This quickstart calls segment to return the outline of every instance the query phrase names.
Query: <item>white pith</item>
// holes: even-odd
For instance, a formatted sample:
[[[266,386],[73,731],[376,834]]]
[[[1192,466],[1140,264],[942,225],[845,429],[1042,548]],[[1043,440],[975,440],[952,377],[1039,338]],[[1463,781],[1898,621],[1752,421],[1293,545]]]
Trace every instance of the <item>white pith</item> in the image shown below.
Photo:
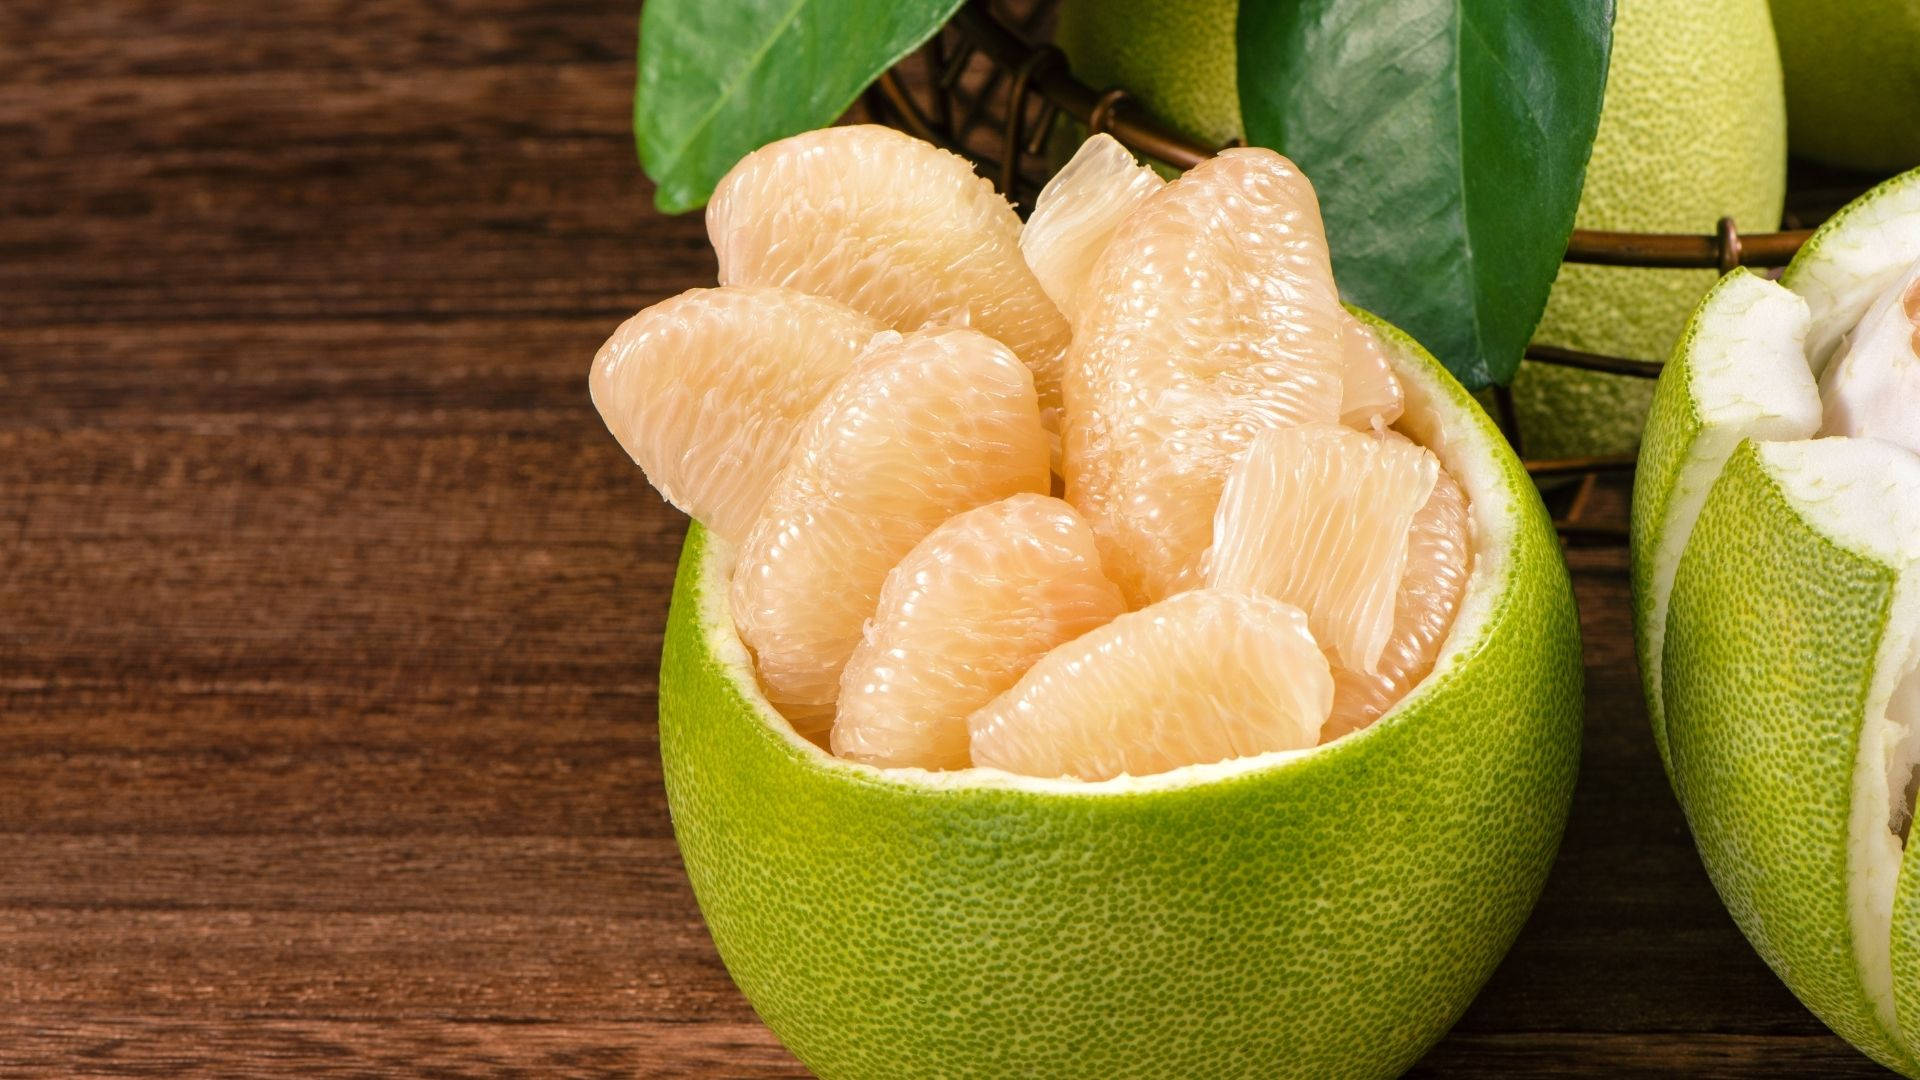
[[[1909,298],[1920,297],[1920,257],[1895,276],[1891,285],[1872,302],[1864,318],[1832,356],[1819,383],[1825,416],[1821,433],[1879,438],[1920,453],[1920,367],[1920,355],[1916,355],[1916,318],[1909,314]]]
[[[981,767],[949,771],[877,767],[837,758],[798,734],[766,700],[754,676],[750,655],[735,631],[726,596],[735,552],[709,533],[700,589],[700,621],[712,655],[730,674],[742,698],[754,706],[763,722],[821,768],[843,771],[873,781],[939,789],[996,788],[1061,795],[1102,796],[1184,788],[1264,771],[1345,746],[1392,722],[1405,705],[1423,695],[1458,663],[1461,653],[1480,641],[1514,575],[1512,552],[1522,513],[1497,461],[1507,451],[1492,428],[1468,406],[1450,398],[1433,374],[1406,350],[1413,347],[1384,332],[1389,358],[1406,391],[1406,410],[1395,428],[1434,452],[1468,495],[1474,562],[1459,609],[1431,672],[1385,715],[1369,726],[1322,746],[1183,767],[1147,776],[1124,776],[1093,782],[1024,776]]]
[[[1878,649],[1859,735],[1848,829],[1848,901],[1855,951],[1863,986],[1888,1031],[1897,1034],[1890,954],[1894,895],[1904,848],[1891,823],[1903,799],[1905,775],[1895,775],[1908,756],[1915,733],[1911,677],[1920,664],[1920,457],[1877,440],[1832,438],[1762,444],[1758,459],[1798,517],[1835,544],[1890,569],[1896,576],[1893,600]]]
[[[1668,605],[1676,570],[1711,486],[1742,441],[1810,438],[1821,424],[1821,401],[1802,352],[1810,318],[1804,300],[1780,286],[1743,270],[1721,284],[1697,314],[1686,361],[1689,379],[1687,390],[1699,427],[1681,462],[1657,537],[1647,615],[1647,678],[1660,687]]]
[[[1820,375],[1845,336],[1920,252],[1920,171],[1886,183],[1841,212],[1821,228],[1782,278],[1782,283],[1807,300],[1812,318],[1807,345],[1807,357],[1815,376]]]

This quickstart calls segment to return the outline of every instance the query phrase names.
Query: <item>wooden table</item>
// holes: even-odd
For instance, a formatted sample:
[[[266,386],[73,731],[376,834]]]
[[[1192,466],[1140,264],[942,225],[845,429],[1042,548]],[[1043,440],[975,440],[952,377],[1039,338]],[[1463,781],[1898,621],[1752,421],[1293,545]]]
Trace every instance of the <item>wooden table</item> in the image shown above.
[[[655,216],[629,140],[634,3],[515,0],[121,0],[100,4],[0,2],[0,1076],[805,1076],[729,983],[703,928],[676,855],[662,793],[654,728],[654,666],[683,519],[663,507],[596,420],[584,386],[595,345],[635,308],[712,278],[700,219]],[[1586,761],[1564,851],[1531,924],[1466,1018],[1417,1071],[1421,1076],[1866,1076],[1879,1072],[1803,1011],[1741,940],[1707,884],[1651,750],[1636,687],[1620,553],[1573,553],[1590,665]]]

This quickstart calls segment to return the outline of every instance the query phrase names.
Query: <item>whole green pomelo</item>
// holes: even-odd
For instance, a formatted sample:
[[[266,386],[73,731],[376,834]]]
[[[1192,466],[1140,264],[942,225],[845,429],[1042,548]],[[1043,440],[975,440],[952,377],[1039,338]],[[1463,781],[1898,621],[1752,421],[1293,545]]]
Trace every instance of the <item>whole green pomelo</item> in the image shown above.
[[[1402,334],[1375,322],[1409,398],[1401,429],[1436,450],[1470,497],[1476,566],[1435,672],[1373,726],[1317,748],[1092,783],[1019,777],[993,770],[881,769],[833,758],[795,734],[764,699],[726,608],[730,554],[720,540],[693,528],[681,561],[660,667],[660,749],[676,837],[697,899],[728,971],[766,1023],[825,1080],[942,1078],[1388,1078],[1407,1068],[1456,1020],[1518,933],[1544,881],[1560,838],[1578,763],[1582,674],[1577,623],[1560,547],[1536,492],[1496,428],[1434,360]]]
[[[1711,233],[1726,215],[1746,232],[1772,232],[1780,223],[1785,187],[1785,116],[1780,66],[1765,0],[1619,0],[1603,113],[1576,218],[1576,228],[1612,231]],[[1644,360],[1665,360],[1695,305],[1719,275],[1713,270],[1640,269],[1563,265],[1535,338],[1540,343]],[[1528,362],[1513,384],[1515,403],[1529,456],[1546,458],[1632,453],[1653,393],[1653,381],[1571,370]]]
[[[1785,189],[1785,112],[1778,56],[1765,0],[1619,0],[1605,103],[1576,225],[1599,230],[1711,233],[1724,215],[1748,231],[1771,231],[1779,225]],[[1055,35],[1079,78],[1098,87],[1123,86],[1159,118],[1207,142],[1223,142],[1240,135],[1234,40],[1237,0],[1167,4],[1151,0],[1067,0]],[[1558,277],[1536,340],[1590,352],[1663,360],[1694,306],[1717,276],[1714,272],[1566,266]],[[1632,452],[1652,393],[1652,381],[1526,364],[1513,387],[1528,454],[1539,458]]]
[[[1790,145],[1795,154],[1832,165],[1883,173],[1920,165],[1920,0],[1772,0],[1772,14],[1784,69]]]

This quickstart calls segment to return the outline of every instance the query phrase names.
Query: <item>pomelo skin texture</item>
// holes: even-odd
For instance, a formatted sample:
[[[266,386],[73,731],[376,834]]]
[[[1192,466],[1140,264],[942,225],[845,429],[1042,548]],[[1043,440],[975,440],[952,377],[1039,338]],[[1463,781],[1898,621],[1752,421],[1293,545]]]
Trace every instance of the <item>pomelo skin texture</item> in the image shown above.
[[[1654,734],[1707,871],[1737,925],[1789,989],[1827,1025],[1871,1057],[1911,1077],[1920,1077],[1920,858],[1905,858],[1909,784],[1920,750],[1920,455],[1876,438],[1815,437],[1828,423],[1816,379],[1862,314],[1902,285],[1920,251],[1920,170],[1869,191],[1815,232],[1776,284],[1744,270],[1727,275],[1704,300],[1661,378],[1640,454],[1631,537],[1636,632]]]
[[[1765,0],[1619,0],[1603,111],[1575,225],[1594,230],[1711,233],[1722,216],[1731,216],[1745,232],[1772,232],[1780,223],[1785,191],[1785,110],[1778,57]],[[1712,270],[1639,269],[1564,264],[1534,339],[1542,343],[1616,356],[1664,361],[1695,305],[1717,276]],[[1653,393],[1651,381],[1524,362],[1512,388],[1528,456],[1543,459],[1633,452]]]
[[[1816,161],[1879,173],[1920,166],[1920,31],[1920,0],[1772,0],[1772,12],[1784,69],[1790,140],[1793,152]]]
[[[1403,428],[1434,450],[1467,489],[1475,513],[1476,567],[1452,635],[1431,677],[1373,726],[1320,748],[1095,783],[1025,778],[983,769],[939,774],[839,762],[792,734],[759,694],[725,608],[728,551],[697,527],[688,532],[659,671],[660,735],[665,782],[686,870],[725,964],[753,1006],[802,1061],[825,1079],[934,1077],[1389,1077],[1407,1068],[1455,1021],[1515,937],[1542,885],[1562,832],[1578,759],[1582,671],[1571,591],[1552,527],[1525,473],[1473,401],[1410,338],[1376,323],[1409,398]]]

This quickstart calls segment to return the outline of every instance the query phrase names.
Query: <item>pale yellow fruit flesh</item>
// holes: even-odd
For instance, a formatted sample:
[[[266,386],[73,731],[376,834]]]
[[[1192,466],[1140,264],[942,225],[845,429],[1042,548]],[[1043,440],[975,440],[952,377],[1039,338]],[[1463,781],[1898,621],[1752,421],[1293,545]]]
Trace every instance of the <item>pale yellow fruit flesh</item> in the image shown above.
[[[1086,140],[1078,151],[1043,187],[1020,236],[1020,248],[1030,268],[1058,309],[1071,321],[1079,309],[1093,266],[1123,220],[1148,197],[1165,184],[1155,172],[1140,164],[1125,147],[1109,135],[1100,134]]]
[[[1011,689],[968,719],[975,764],[1026,775],[1096,781],[1315,745],[1333,699],[1332,675],[1301,611],[1268,597],[1216,589],[1195,589],[1122,616],[1045,655]]]
[[[1397,420],[1404,410],[1404,393],[1386,358],[1384,350],[1376,335],[1362,322],[1348,314],[1342,326],[1342,341],[1344,357],[1340,422],[1362,430],[1383,430]]]
[[[830,746],[837,756],[881,766],[957,769],[971,765],[967,717],[1006,690],[1048,651],[1112,620],[1126,610],[1123,597],[1101,570],[1092,532],[1066,502],[1038,495],[1022,494],[957,515],[930,533],[886,576],[875,612],[843,672]]]
[[[805,735],[824,731],[819,707],[835,701],[843,667],[857,644],[888,571],[932,530],[957,513],[1023,492],[1045,493],[1049,485],[1048,448],[1029,371],[1003,345],[975,331],[955,328],[881,335],[812,414],[741,550],[731,589],[732,608],[742,639],[754,653],[768,697],[777,705],[809,707],[788,712]]]
[[[718,183],[705,217],[722,284],[782,285],[832,298],[904,332],[934,325],[967,325],[1003,343],[1032,368],[1042,407],[1053,415],[1060,405],[1060,361],[1069,337],[1068,324],[1041,288],[1019,251],[1021,224],[1010,204],[965,159],[889,127],[858,125],[817,130],[782,139],[747,155]]]
[[[1403,439],[1386,440],[1336,425],[1316,424],[1267,431],[1258,436],[1228,477],[1216,512],[1206,581],[1213,587],[1267,594],[1304,610],[1314,635],[1342,666],[1374,675],[1393,628],[1395,603],[1407,560],[1410,525],[1433,491],[1440,465],[1431,453]]]
[[[1392,630],[1373,674],[1338,665],[1334,667],[1335,693],[1332,711],[1322,733],[1323,743],[1368,725],[1398,702],[1431,671],[1461,603],[1472,567],[1472,542],[1469,511],[1464,490],[1444,467],[1439,470],[1430,496],[1414,517],[1408,532],[1407,557],[1395,600]]]
[[[733,544],[742,541],[788,457],[807,414],[851,367],[855,357],[882,327],[878,322],[832,301],[782,288],[734,288],[694,289],[648,308],[624,322],[598,351],[590,371],[590,394],[605,424],[665,499]]]
[[[1233,149],[1203,163],[1149,197],[1122,222],[1092,272],[1064,376],[1066,496],[1094,526],[1109,573],[1136,603],[1158,599],[1198,583],[1200,560],[1210,541],[1212,511],[1231,464],[1261,430],[1341,419],[1344,312],[1338,302],[1314,189],[1286,158],[1262,149]]]

